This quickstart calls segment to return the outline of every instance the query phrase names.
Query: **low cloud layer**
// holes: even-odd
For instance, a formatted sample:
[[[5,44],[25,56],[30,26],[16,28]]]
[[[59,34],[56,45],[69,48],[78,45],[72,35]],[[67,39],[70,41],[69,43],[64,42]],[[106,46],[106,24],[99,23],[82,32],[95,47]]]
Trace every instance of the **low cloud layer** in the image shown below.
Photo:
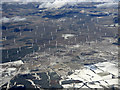
[[[69,5],[71,5],[72,3],[72,5],[77,3],[84,2],[94,2],[94,0],[56,0],[53,2],[46,2],[40,5],[39,8],[59,8],[68,4]],[[104,6],[108,7],[114,5],[116,5],[117,2],[114,2],[118,0],[95,0],[95,2],[107,2],[105,4],[101,4],[97,5],[97,7],[101,7]]]
[[[120,0],[1,0],[4,2],[56,2],[57,1],[62,2],[60,1],[65,2],[63,1],[67,2],[65,1],[70,2],[118,2]]]
[[[0,22],[6,23],[11,22],[12,22],[25,21],[26,19],[27,18],[22,18],[18,16],[10,18],[4,17],[3,16],[0,20]]]
[[[112,7],[110,8],[114,7],[118,7],[118,3],[106,3],[102,4],[96,5],[98,8],[102,8],[107,7],[105,8],[109,7],[107,8]]]
[[[114,3],[120,1],[118,0],[1,0],[4,2],[25,2],[23,3],[32,2],[44,2],[38,7],[41,8],[62,8],[60,7],[64,6],[68,4],[71,5],[72,3],[72,5],[77,3],[84,2],[107,2],[105,4],[101,4],[96,7],[98,7],[107,6],[105,7],[109,6],[108,7],[114,4]],[[106,4],[107,3],[109,4]]]

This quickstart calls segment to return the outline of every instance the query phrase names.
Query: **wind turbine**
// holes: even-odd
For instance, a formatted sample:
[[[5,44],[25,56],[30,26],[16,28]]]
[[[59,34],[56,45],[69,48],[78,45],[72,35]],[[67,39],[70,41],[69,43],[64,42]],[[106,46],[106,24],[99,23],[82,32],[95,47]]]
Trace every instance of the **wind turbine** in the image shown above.
[[[51,37],[53,35],[52,31],[51,33]]]
[[[36,44],[38,41],[36,38],[35,40]]]
[[[49,39],[49,45],[51,41]]]
[[[55,45],[57,49],[58,42],[56,40],[56,45]]]
[[[19,35],[21,36],[21,31],[20,31]],[[19,26],[19,30],[21,30],[21,26],[20,28]]]
[[[45,42],[44,44],[44,48],[46,46]]]
[[[17,55],[19,52],[19,50],[17,50]]]
[[[44,28],[44,33],[46,30],[44,26]]]
[[[51,48],[49,48],[49,53],[51,50]]]
[[[19,51],[21,51],[21,47],[19,47]]]
[[[38,50],[41,50],[41,47],[39,46]]]
[[[52,39],[53,41],[53,37],[52,35]]]
[[[94,36],[96,34],[95,30],[94,32]]]
[[[75,43],[77,39],[75,37]]]
[[[41,34],[41,38],[43,38],[43,34]]]
[[[5,36],[4,40],[7,40],[7,36]]]
[[[56,32],[57,34],[57,30],[56,28]]]
[[[14,45],[16,43],[16,39],[14,37]]]

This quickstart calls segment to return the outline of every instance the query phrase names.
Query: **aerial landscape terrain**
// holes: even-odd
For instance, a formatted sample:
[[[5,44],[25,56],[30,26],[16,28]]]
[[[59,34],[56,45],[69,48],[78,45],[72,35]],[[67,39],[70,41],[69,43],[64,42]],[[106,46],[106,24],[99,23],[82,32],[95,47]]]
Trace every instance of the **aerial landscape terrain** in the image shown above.
[[[120,37],[118,29],[119,25],[118,18],[119,20],[119,3],[91,2],[69,2],[64,3],[59,1],[60,0],[56,0],[53,2],[4,2],[1,4],[2,8],[0,8],[0,13],[2,13],[2,18],[1,16],[0,20],[2,31],[2,38],[0,38],[0,52],[2,52],[2,60],[0,63],[0,71],[1,75],[0,84],[0,88],[4,90],[14,90],[18,89],[23,90],[35,89],[42,90],[52,88],[50,89],[77,88],[85,88],[89,89],[98,88],[102,88],[114,90],[119,88],[119,80],[120,78],[118,69],[120,68],[118,60],[119,60],[118,54],[120,43]]]

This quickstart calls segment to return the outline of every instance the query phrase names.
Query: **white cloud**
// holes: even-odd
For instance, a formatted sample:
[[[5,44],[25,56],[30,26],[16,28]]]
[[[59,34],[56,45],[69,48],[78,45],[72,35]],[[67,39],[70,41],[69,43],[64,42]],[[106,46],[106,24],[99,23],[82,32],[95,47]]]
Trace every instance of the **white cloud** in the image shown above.
[[[0,19],[0,21],[4,22],[5,23],[9,22],[11,20],[8,18],[4,17]]]
[[[68,2],[67,3],[68,0],[61,1],[57,0],[52,3],[53,2],[47,2],[40,5],[39,8],[59,8],[67,4]]]
[[[71,4],[83,2],[104,2],[111,3],[120,1],[118,0],[3,0],[3,2],[7,1],[8,2],[12,2],[10,1],[17,2],[44,2],[38,7],[41,8],[59,8],[67,4]]]
[[[67,4],[73,4],[83,2],[104,2],[111,3],[111,4],[115,1],[119,1],[117,0],[54,0],[54,2],[45,2],[38,7],[41,8],[59,8]]]
[[[106,3],[102,4],[96,5],[98,8],[105,7],[118,7],[118,3]]]
[[[1,0],[4,2],[12,2],[10,1],[17,2],[51,2],[56,1],[54,2],[59,1],[65,2],[63,1],[67,2],[65,1],[70,2],[76,1],[79,2],[116,2],[117,1],[118,2],[120,0]]]
[[[21,18],[20,16],[16,16],[16,17],[9,18],[5,17],[1,18],[0,21],[1,22],[5,23],[12,22],[25,21],[27,19],[25,18]]]

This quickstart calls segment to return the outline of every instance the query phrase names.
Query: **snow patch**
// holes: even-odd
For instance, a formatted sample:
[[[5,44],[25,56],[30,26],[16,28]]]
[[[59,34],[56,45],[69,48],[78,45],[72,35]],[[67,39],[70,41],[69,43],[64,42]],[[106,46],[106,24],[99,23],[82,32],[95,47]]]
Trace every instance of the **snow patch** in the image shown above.
[[[68,39],[68,38],[76,36],[73,34],[62,34],[62,36],[64,39]]]

